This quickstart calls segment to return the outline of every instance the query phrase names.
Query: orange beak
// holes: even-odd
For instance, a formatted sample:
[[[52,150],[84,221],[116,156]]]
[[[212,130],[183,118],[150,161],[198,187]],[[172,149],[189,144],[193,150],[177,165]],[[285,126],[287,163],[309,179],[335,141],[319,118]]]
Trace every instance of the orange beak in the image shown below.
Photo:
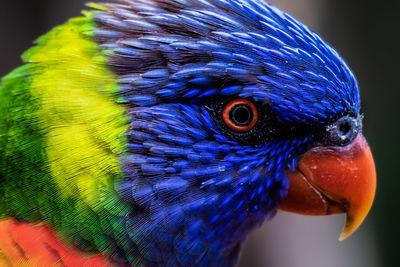
[[[346,213],[346,223],[339,240],[344,240],[356,230],[361,224],[367,215],[372,205],[376,188],[376,177],[375,166],[371,151],[363,135],[359,134],[353,142],[345,147],[317,147],[310,150],[304,154],[300,162],[296,171],[290,173],[290,185],[288,194],[281,203],[278,209],[280,210],[307,215],[328,215],[340,213]]]

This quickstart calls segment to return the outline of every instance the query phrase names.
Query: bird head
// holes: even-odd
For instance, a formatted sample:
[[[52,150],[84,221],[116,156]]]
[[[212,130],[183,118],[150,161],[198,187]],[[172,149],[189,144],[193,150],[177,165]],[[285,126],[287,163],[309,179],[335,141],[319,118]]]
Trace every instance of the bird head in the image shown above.
[[[94,17],[97,27],[93,36],[109,59],[108,64],[118,78],[117,102],[125,106],[131,120],[126,136],[128,150],[120,156],[123,178],[115,188],[123,200],[135,208],[121,219],[134,238],[144,262],[156,262],[166,258],[173,264],[175,260],[184,265],[212,262],[222,264],[234,261],[241,243],[249,231],[273,215],[277,208],[298,213],[316,215],[347,213],[347,221],[342,237],[346,237],[358,227],[371,207],[375,189],[375,171],[370,149],[361,133],[362,123],[358,85],[350,69],[334,49],[300,22],[272,5],[256,0],[209,1],[193,0],[182,1],[168,0],[147,1],[125,0],[118,4],[104,4]]]

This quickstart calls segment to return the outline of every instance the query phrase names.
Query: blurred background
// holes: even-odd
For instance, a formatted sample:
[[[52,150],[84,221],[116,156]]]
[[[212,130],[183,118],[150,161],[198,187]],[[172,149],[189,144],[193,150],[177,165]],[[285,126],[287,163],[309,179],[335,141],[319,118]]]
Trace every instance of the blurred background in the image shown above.
[[[344,222],[344,216],[320,217],[309,217],[280,213],[271,221],[252,233],[245,245],[240,266],[261,267],[359,267],[398,266],[398,260],[400,233],[400,178],[397,174],[397,168],[400,163],[400,146],[398,141],[400,124],[399,111],[400,88],[398,84],[400,73],[400,54],[398,50],[400,41],[400,0],[371,1],[347,0],[270,0],[270,2],[287,11],[310,27],[336,48],[356,74],[359,82],[365,115],[364,132],[372,149],[376,161],[378,177],[378,189],[375,203],[366,221],[356,233],[344,242],[337,241]],[[32,45],[32,41],[49,30],[54,26],[64,22],[70,17],[79,15],[87,0],[0,0],[0,77],[21,64],[20,54]]]

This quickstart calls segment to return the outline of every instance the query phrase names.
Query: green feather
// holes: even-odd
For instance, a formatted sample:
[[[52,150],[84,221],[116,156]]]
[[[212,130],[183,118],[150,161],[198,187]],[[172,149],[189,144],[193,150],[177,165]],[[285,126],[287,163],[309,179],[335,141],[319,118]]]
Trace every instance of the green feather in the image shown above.
[[[17,69],[3,79],[0,88],[0,214],[1,218],[16,217],[30,222],[45,223],[54,227],[60,235],[85,249],[95,249],[104,253],[113,251],[112,244],[116,242],[124,245],[124,232],[117,217],[126,214],[131,209],[119,200],[114,187],[121,175],[117,156],[124,151],[128,119],[122,106],[116,103],[112,93],[117,89],[116,79],[106,65],[106,59],[90,36],[94,26],[91,13],[87,12],[85,17],[75,18],[56,28],[38,40],[38,44],[23,55],[25,65]]]

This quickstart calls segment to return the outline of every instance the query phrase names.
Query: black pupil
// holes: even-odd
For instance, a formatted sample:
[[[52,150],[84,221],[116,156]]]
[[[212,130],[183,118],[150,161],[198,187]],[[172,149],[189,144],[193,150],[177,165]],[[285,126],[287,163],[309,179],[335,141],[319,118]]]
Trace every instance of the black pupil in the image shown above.
[[[234,106],[231,110],[229,114],[231,120],[235,125],[243,127],[247,126],[252,122],[253,118],[253,113],[250,107],[244,104],[239,104]]]

